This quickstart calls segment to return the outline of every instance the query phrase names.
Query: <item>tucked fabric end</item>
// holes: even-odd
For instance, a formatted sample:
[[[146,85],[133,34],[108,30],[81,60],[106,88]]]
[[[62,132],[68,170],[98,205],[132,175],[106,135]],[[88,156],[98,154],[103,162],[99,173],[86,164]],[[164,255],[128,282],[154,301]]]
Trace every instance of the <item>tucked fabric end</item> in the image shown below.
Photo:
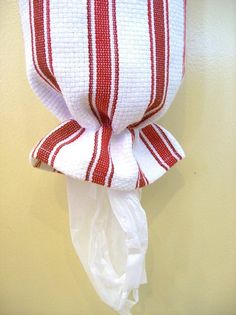
[[[130,190],[143,187],[155,181],[179,161],[184,158],[184,152],[180,145],[169,132],[159,125],[155,124],[151,124],[141,129],[126,129],[118,134],[114,134],[112,130],[109,126],[102,126],[97,130],[91,130],[83,128],[74,120],[68,120],[60,124],[60,125],[39,141],[30,154],[30,158],[31,164],[35,167],[64,174],[71,177],[120,190]]]

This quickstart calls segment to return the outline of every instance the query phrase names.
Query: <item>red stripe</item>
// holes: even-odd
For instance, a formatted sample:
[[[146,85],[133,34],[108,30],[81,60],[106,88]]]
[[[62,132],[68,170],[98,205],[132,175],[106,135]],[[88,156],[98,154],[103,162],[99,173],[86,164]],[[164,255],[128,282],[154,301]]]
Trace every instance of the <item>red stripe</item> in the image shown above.
[[[98,147],[98,139],[99,131],[100,130],[96,131],[94,141],[94,148],[92,157],[90,162],[86,173],[86,177],[85,180],[88,181],[89,181],[89,180],[91,169],[95,161],[97,153]]]
[[[151,106],[153,102],[154,92],[154,55],[153,42],[153,38],[152,21],[151,3],[151,0],[148,0],[148,17],[149,31],[150,49],[150,54],[151,72],[151,89],[150,100],[147,109]]]
[[[118,97],[119,78],[119,59],[118,40],[117,31],[116,12],[116,0],[113,0],[112,3],[112,16],[113,20],[114,44],[115,64],[115,68],[114,70],[115,74],[114,91],[114,97],[112,106],[111,117],[111,121],[112,121],[116,108]]]
[[[156,160],[160,166],[161,166],[167,171],[168,169],[161,161],[158,157],[157,155],[152,149],[146,140],[142,135],[140,132],[140,138],[143,142],[147,148]]]
[[[37,154],[36,158],[43,162],[47,164],[49,156],[52,151],[57,144],[72,135],[81,128],[79,124],[74,120],[70,120],[70,121],[56,130],[50,134],[40,146]]]
[[[109,145],[112,132],[112,129],[108,127],[103,127],[102,130],[101,149],[99,158],[93,173],[92,180],[94,182],[98,184],[105,185],[105,182],[109,167],[111,159],[110,160]]]
[[[147,9],[148,15],[149,38],[150,44],[150,54],[151,74],[151,89],[149,102],[146,110],[144,114],[144,117],[148,110],[153,108],[154,102],[156,102],[156,99],[154,99],[154,79],[155,81],[154,74],[154,51],[153,34],[153,30],[152,26],[153,22],[152,17],[152,10],[151,6],[152,4],[151,0],[148,0],[148,5]],[[139,122],[135,123],[131,125],[131,128],[133,128],[137,126],[142,123],[145,119],[146,118],[144,118]],[[156,37],[155,35],[156,47],[156,51],[158,48],[158,54],[159,52],[158,42],[156,41]],[[160,33],[160,38],[163,39],[163,37]],[[155,7],[153,7],[153,10],[155,10]],[[154,27],[155,29],[155,25],[154,23]],[[159,3],[158,3],[159,5],[161,4]]]
[[[111,185],[114,173],[114,165],[112,160],[111,158],[111,162],[110,160],[112,168],[111,171],[108,182],[108,187],[111,187]]]
[[[138,179],[139,177],[138,186],[139,188],[143,187],[148,184],[148,182],[142,170],[141,169],[139,164],[137,163],[138,165],[139,171],[139,175]]]
[[[113,29],[114,50],[115,60],[115,69],[112,70],[115,72],[114,92],[114,97],[112,105],[111,116],[110,118],[112,122],[116,109],[118,97],[119,81],[119,59],[118,40],[117,30],[116,11],[116,0],[113,0],[112,3],[112,9]],[[110,157],[111,168],[111,172],[108,181],[108,187],[111,187],[111,185],[114,173],[114,165],[112,160]]]
[[[160,166],[161,166],[167,171],[168,169],[161,161],[156,154],[152,149],[144,137],[142,135],[140,131],[140,138],[143,142],[152,155],[156,160]]]
[[[34,23],[35,37],[35,50],[37,58],[39,69],[44,76],[46,77],[53,88],[59,91],[60,91],[60,87],[57,83],[55,78],[50,71],[47,65],[46,56],[45,46],[44,25],[44,9],[43,0],[36,0],[38,1],[33,1]]]
[[[164,132],[162,128],[160,126],[156,125],[155,125],[162,135],[171,148],[172,150],[175,154],[181,161],[182,157],[177,151],[167,136]]]
[[[155,130],[153,126],[149,125],[148,126],[142,129],[142,131],[145,136],[159,155],[164,162],[170,167],[174,165],[177,161],[177,159],[173,156],[171,152],[168,148],[165,143],[160,136]]]
[[[156,69],[157,75],[156,82],[157,86],[156,88],[157,90],[156,97],[153,103],[146,111],[142,120],[137,123],[132,125],[132,127],[136,127],[148,119],[153,116],[162,109],[165,104],[169,82],[169,57],[170,53],[169,40],[169,15],[168,0],[165,0],[166,4],[166,25],[167,23],[166,32],[166,37],[165,34],[164,7],[164,0],[160,1],[154,1],[154,28],[155,32],[156,54]],[[165,42],[167,39],[167,52],[165,46]],[[167,67],[165,61],[167,58]],[[166,78],[166,84],[164,83]]]
[[[99,1],[94,1],[95,28],[96,48],[97,71],[96,102],[96,107],[100,115],[103,124],[109,124],[110,120],[108,116],[108,110],[110,98],[111,90],[111,52],[110,41],[109,18],[109,0],[101,0]]]
[[[111,91],[111,81],[112,77],[111,64],[111,48],[110,39],[109,16],[109,0],[102,0],[100,1],[94,1],[95,36],[96,46],[97,74],[96,72],[96,89],[95,104],[103,125],[101,132],[102,132],[101,139],[101,148],[99,158],[92,175],[92,181],[96,183],[104,185],[111,161],[109,151],[109,144],[112,131],[110,127],[110,118],[108,117],[108,113]],[[114,114],[118,92],[118,78],[116,73],[114,98],[112,106],[112,115]],[[97,154],[97,149],[95,144],[95,150],[87,171],[86,178],[89,179],[91,170]],[[112,178],[114,171],[114,167],[112,163],[111,173],[107,182],[111,183]],[[118,63],[118,58],[115,62]],[[113,12],[114,10],[114,4],[113,6]],[[115,57],[117,58],[117,52]]]
[[[140,187],[142,187],[149,184],[149,182],[147,178],[144,173],[139,164],[138,163],[139,170],[141,174],[141,179],[142,177],[141,182],[139,186]]]
[[[165,43],[165,40],[167,40],[167,50],[164,55],[163,56],[164,60],[163,58],[164,64],[165,62],[165,55],[166,53],[167,59],[167,66],[165,70],[163,70],[162,78],[164,83],[164,77],[165,79],[166,77],[166,83],[165,90],[163,93],[163,99],[161,103],[155,101],[151,109],[157,108],[156,109],[156,110],[146,116],[145,114],[145,120],[151,117],[161,110],[165,104],[167,95],[167,92],[169,84],[169,65],[170,53],[169,34],[169,11],[168,0],[166,0],[166,20],[167,28],[166,27],[167,38],[162,42]],[[159,82],[158,73],[158,68],[157,71],[157,82]],[[163,30],[164,31],[163,36],[165,38],[165,31]],[[158,93],[158,84],[157,86],[157,95]],[[164,26],[164,18],[163,19],[163,28]],[[154,5],[158,3],[154,1]],[[155,28],[157,34],[158,31],[156,30],[159,30]],[[158,63],[158,57],[157,59],[157,65]],[[163,11],[163,15],[164,17],[164,12]],[[163,88],[164,86],[164,84],[163,83]],[[163,5],[164,7],[164,2]],[[160,100],[161,102],[161,97]],[[164,65],[165,68],[165,64]]]
[[[65,146],[75,141],[76,140],[84,133],[85,129],[83,128],[81,128],[78,134],[73,137],[67,141],[63,143],[59,146],[58,147],[55,151],[52,158],[52,159],[50,164],[53,168],[54,166],[55,159],[60,150]]]
[[[167,36],[166,34],[167,46],[167,53],[166,51],[167,57],[167,61],[166,78],[166,85],[164,95],[164,99],[162,104],[160,108],[157,108],[157,112],[158,112],[162,109],[165,104],[167,96],[167,93],[169,85],[169,73],[170,55],[170,46],[169,29],[169,7],[168,0],[166,0],[166,26],[167,24],[166,30]]]
[[[155,37],[156,49],[155,54],[156,52],[156,91],[156,95],[155,99],[153,103],[146,111],[146,113],[150,111],[152,109],[160,106],[162,103],[165,87],[165,62],[166,56],[165,41],[166,41],[165,34],[164,10],[164,5],[163,1],[154,1],[153,4],[154,31]]]
[[[136,183],[136,188],[140,187],[139,186],[139,185],[140,171],[139,173],[138,171],[138,175]]]
[[[167,92],[169,84],[169,74],[170,56],[170,50],[169,33],[169,24],[168,22],[167,31],[167,35],[168,33],[167,39],[168,37],[167,44],[167,69],[166,74],[167,72],[166,79],[166,85],[164,99],[160,107],[158,107],[152,112],[144,116],[144,119],[141,121],[144,121],[148,119],[156,114],[162,109],[165,104],[167,95]],[[169,21],[168,16],[169,18],[169,14],[167,9],[167,21]],[[168,8],[168,4],[167,2],[167,6]]]
[[[92,101],[93,95],[93,79],[94,75],[93,66],[93,55],[92,36],[92,26],[91,7],[91,0],[88,0],[87,3],[87,19],[88,37],[88,44],[89,62],[89,90],[88,99],[89,105],[93,113],[98,120],[99,122],[100,120],[94,108],[93,99]]]

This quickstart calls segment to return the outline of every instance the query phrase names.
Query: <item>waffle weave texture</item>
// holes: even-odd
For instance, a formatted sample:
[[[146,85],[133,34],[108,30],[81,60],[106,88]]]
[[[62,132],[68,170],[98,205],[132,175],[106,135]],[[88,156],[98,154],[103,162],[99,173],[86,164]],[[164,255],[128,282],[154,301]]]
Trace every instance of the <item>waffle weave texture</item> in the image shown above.
[[[24,36],[27,71],[28,78],[32,88],[44,104],[60,121],[60,125],[39,141],[30,154],[32,166],[62,173],[72,177],[121,190],[130,190],[148,185],[157,179],[176,163],[184,157],[184,153],[180,145],[168,131],[155,123],[169,108],[183,79],[185,58],[185,0],[179,0],[63,0],[20,0],[20,9]]]

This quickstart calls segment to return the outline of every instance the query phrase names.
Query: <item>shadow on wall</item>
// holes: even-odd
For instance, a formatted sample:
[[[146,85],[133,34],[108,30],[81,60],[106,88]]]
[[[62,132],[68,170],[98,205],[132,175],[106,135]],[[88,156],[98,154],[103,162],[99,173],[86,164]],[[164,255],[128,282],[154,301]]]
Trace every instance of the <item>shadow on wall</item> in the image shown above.
[[[183,205],[185,200],[176,197],[183,188],[187,191],[191,190],[191,185],[196,179],[196,173],[198,169],[199,131],[199,126],[206,124],[204,112],[207,91],[206,83],[208,79],[209,68],[208,55],[206,54],[205,58],[196,58],[196,46],[199,50],[207,45],[208,39],[206,23],[208,17],[204,16],[207,2],[203,1],[191,1],[187,11],[187,36],[186,67],[185,78],[180,89],[177,94],[172,105],[163,118],[156,122],[162,125],[174,135],[185,151],[186,157],[162,177],[154,183],[143,190],[142,197],[142,203],[147,215],[149,226],[149,246],[147,258],[148,272],[148,286],[143,286],[140,292],[144,297],[136,307],[137,314],[148,314],[147,301],[156,297],[157,303],[161,305],[160,301],[171,307],[172,301],[175,301],[176,292],[182,280],[182,275],[186,275],[189,271],[191,249],[193,236],[191,229],[193,225],[193,218],[191,213],[191,209],[186,210],[187,206]],[[168,239],[168,233],[171,233],[172,227],[177,216],[184,219],[185,226],[178,225],[173,235]],[[177,239],[182,244],[182,248],[172,248],[169,244],[170,239]],[[187,230],[177,232],[178,226]],[[160,226],[161,232],[153,229]],[[173,273],[176,267],[179,272]],[[169,247],[165,252],[164,246]],[[203,137],[202,142],[207,141]],[[191,170],[188,174],[185,170]],[[167,257],[159,257],[164,254]],[[189,177],[183,176],[187,173]],[[173,215],[172,222],[169,221]],[[162,245],[161,250],[158,244]],[[167,266],[170,266],[169,272]],[[185,255],[181,255],[182,251]],[[167,296],[169,300],[165,300]]]

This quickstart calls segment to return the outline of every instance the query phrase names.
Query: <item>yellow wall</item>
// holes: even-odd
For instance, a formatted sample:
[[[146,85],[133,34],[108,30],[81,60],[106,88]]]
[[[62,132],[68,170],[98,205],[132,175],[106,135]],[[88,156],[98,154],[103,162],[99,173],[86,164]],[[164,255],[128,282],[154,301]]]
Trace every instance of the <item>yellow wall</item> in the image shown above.
[[[159,181],[144,190],[143,203],[148,215],[150,240],[147,261],[149,283],[140,289],[141,300],[133,314],[146,315],[236,315],[236,146],[236,22],[236,0],[188,0],[187,55],[187,71],[185,81],[171,109],[160,122],[171,131],[185,148],[187,157]],[[28,164],[28,153],[37,140],[57,125],[57,121],[40,103],[29,87],[25,73],[23,42],[21,31],[17,1],[0,0],[0,71],[1,75],[0,88],[0,174],[1,178],[0,205],[0,315],[110,315],[114,313],[99,300],[88,280],[73,249],[69,232],[65,185],[63,176],[34,169]]]

